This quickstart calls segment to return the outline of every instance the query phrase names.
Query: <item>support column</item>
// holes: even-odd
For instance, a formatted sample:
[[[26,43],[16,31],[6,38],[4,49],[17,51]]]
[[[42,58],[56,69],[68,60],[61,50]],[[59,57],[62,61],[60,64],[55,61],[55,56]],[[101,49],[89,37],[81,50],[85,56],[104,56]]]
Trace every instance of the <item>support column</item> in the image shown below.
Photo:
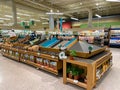
[[[59,30],[59,18],[57,18],[57,30]]]
[[[89,9],[88,12],[89,13],[88,18],[88,27],[92,27],[92,15],[93,17],[92,9]]]
[[[11,3],[12,8],[13,20],[14,25],[18,24],[17,23],[17,16],[16,9],[16,5],[14,0],[11,0],[12,4]]]
[[[54,18],[52,14],[50,15],[49,16],[49,26],[50,30],[54,30]]]

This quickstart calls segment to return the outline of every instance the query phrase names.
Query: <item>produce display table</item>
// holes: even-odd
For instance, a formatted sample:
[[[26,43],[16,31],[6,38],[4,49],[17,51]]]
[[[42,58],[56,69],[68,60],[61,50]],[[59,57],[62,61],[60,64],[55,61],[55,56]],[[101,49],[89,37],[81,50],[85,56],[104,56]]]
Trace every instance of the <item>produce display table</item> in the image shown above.
[[[97,80],[99,80],[104,74],[112,65],[112,56],[110,51],[105,51],[103,52],[98,54],[94,56],[87,59],[75,57],[74,56],[74,60],[72,60],[66,59],[68,60],[63,60],[63,83],[66,84],[67,82],[77,85],[81,87],[86,88],[86,90],[92,90],[92,89],[96,84]],[[74,78],[70,78],[69,79],[68,74],[66,70],[67,70],[67,65],[69,65],[67,64],[76,65],[80,68],[84,69],[84,74],[86,78],[83,78],[85,79],[81,81],[77,80],[72,79]]]
[[[41,69],[47,71],[56,75],[58,75],[59,71],[59,70],[63,69],[63,82],[66,83],[68,82],[79,86],[85,88],[87,89],[85,90],[92,90],[93,87],[96,86],[96,82],[103,76],[105,72],[109,70],[110,67],[111,69],[112,63],[112,54],[109,49],[108,51],[107,48],[108,47],[100,47],[84,42],[78,41],[78,40],[74,38],[72,39],[66,43],[66,41],[58,42],[61,44],[67,45],[66,46],[66,47],[63,51],[61,48],[57,48],[61,45],[58,44],[58,45],[55,44],[53,48],[47,48],[40,46],[39,46],[35,49],[30,49],[31,45],[22,44],[18,43],[15,43],[10,46],[10,45],[7,46],[3,44],[1,47],[1,51],[2,55],[17,61],[36,67],[37,69]],[[62,57],[65,56],[66,58],[66,59]],[[47,44],[43,43],[46,45],[49,45]],[[60,56],[61,54],[61,58]],[[73,61],[72,59],[73,57]]]
[[[29,65],[31,65],[39,69],[40,69],[53,73],[53,74],[58,75],[59,72],[58,72],[61,68],[62,70],[63,63],[57,56],[53,55],[54,56],[49,55],[49,52],[47,55],[47,51],[44,50],[48,50],[44,48],[40,49],[45,52],[41,53],[43,52],[36,52],[23,50],[10,47],[8,47],[2,46],[2,55],[17,61],[25,63]],[[58,50],[56,50],[48,49],[55,52],[58,52]]]

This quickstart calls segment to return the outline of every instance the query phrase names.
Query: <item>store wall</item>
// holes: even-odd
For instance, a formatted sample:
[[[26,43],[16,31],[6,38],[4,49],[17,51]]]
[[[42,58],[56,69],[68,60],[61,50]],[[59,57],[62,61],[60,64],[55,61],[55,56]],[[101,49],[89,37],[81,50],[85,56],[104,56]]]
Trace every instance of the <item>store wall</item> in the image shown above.
[[[120,16],[109,16],[105,17],[100,18],[102,19],[94,18],[93,17],[93,21],[92,24],[93,22],[93,27],[106,27],[104,26],[109,27],[111,25],[113,27],[120,27]],[[87,27],[88,19],[81,19],[80,22],[73,22],[72,25],[73,28],[86,28]]]
[[[63,30],[64,29],[68,29],[72,28],[72,22],[64,22],[62,25]]]

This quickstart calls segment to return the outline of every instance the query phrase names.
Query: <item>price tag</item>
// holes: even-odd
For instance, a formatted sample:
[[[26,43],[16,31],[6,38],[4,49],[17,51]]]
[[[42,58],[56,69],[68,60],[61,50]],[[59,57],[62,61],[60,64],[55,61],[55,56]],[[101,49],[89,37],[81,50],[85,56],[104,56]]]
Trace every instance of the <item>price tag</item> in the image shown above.
[[[40,66],[43,68],[44,68],[44,66]]]
[[[55,56],[50,56],[53,58],[55,58]]]
[[[78,80],[75,80],[72,82],[77,83],[78,83]]]
[[[40,53],[36,53],[39,55],[40,55]]]

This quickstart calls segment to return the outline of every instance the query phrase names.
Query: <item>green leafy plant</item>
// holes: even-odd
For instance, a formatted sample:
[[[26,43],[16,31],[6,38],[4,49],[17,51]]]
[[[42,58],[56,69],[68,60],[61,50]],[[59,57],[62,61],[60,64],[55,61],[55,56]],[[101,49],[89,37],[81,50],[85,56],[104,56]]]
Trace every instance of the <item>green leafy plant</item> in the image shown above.
[[[67,73],[71,73],[69,72],[72,71],[71,66],[69,64],[67,68]]]
[[[78,55],[77,54],[75,50],[70,50],[69,55],[70,53],[70,60],[74,60],[73,56],[74,57]]]
[[[77,54],[75,50],[70,50],[70,55],[73,56],[77,56]]]
[[[72,75],[77,76],[81,75],[80,74],[79,71],[75,70],[77,71],[73,71]]]
[[[73,66],[72,69],[73,74],[72,72],[72,74],[76,76],[80,75],[84,73],[84,70],[76,66]]]
[[[89,46],[88,48],[90,54],[93,49],[93,46]]]

